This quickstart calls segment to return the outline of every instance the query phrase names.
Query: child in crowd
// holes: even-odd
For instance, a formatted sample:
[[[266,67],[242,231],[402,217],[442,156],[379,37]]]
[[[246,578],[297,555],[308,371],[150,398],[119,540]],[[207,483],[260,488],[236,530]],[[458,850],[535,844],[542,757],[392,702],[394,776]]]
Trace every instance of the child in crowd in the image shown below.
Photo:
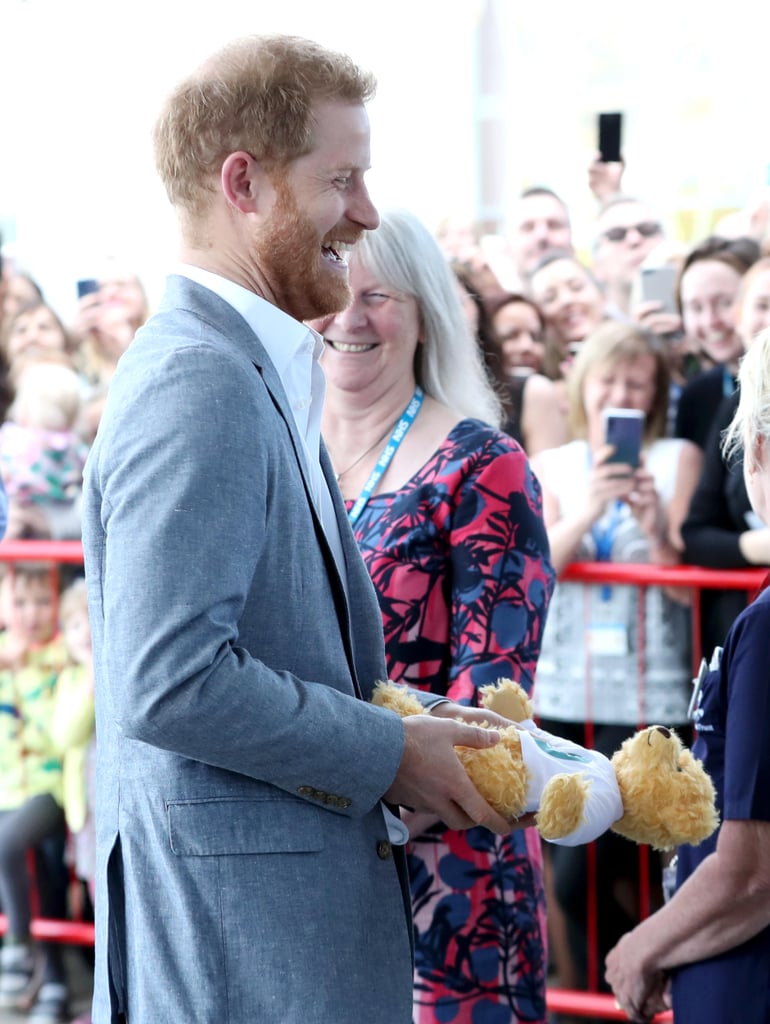
[[[66,821],[74,843],[74,865],[77,878],[86,882],[92,902],[94,898],[95,844],[93,816],[95,740],[94,725],[94,684],[90,624],[88,612],[86,584],[84,578],[77,578],[63,593],[60,601],[59,620],[69,660],[57,681],[51,733],[53,742],[63,759],[63,796]]]
[[[86,883],[92,907],[95,897],[95,841],[94,818],[95,779],[94,682],[90,626],[85,579],[77,578],[62,594],[59,610],[59,620],[69,659],[57,682],[51,736],[63,759],[63,805],[68,828],[72,838],[71,859],[77,879]],[[78,1017],[74,1024],[91,1024],[90,1012]]]
[[[51,355],[65,356],[73,351],[74,342],[60,319],[52,308],[40,298],[34,298],[19,307],[14,316],[5,321],[0,339],[0,353],[7,369],[12,373],[18,362],[24,359],[36,358]]]
[[[81,409],[81,387],[77,373],[69,366],[49,361],[33,361],[21,366],[15,380],[15,398],[0,429],[0,470],[9,499],[23,506],[35,506],[43,512],[53,538],[80,538],[80,502],[83,469],[88,449],[75,429]]]
[[[62,766],[50,738],[56,680],[66,661],[64,648],[56,630],[56,587],[49,564],[30,563],[0,564],[0,613],[5,628],[0,633],[0,900],[9,925],[0,953],[0,1006],[29,1010],[28,1020],[37,1024],[59,1024],[67,1019],[67,990],[60,948],[55,943],[40,946],[41,973],[30,939],[31,903],[27,861],[29,850],[63,843],[65,824],[62,802]],[[38,885],[42,916],[62,917],[61,894],[54,883],[56,871],[50,871]]]

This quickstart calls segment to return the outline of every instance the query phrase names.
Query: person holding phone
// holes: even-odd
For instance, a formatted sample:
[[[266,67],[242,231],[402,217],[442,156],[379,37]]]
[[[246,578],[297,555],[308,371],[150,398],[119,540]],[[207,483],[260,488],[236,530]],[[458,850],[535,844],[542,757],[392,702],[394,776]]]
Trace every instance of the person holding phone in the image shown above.
[[[696,482],[701,458],[695,445],[665,437],[669,381],[666,351],[657,339],[637,326],[608,320],[586,338],[571,368],[567,384],[569,417],[574,441],[534,456],[531,463],[543,489],[544,513],[554,567],[560,575],[571,561],[615,561],[672,565],[680,560],[679,528]],[[642,610],[638,588],[628,585],[593,585],[558,581],[544,633],[534,692],[535,708],[545,729],[610,754],[644,721],[685,724],[691,677],[689,608],[659,587],[646,587]],[[638,920],[638,862],[635,848],[609,833],[596,846],[599,877],[598,937],[600,957]],[[570,950],[555,951],[559,971],[579,987],[586,985],[586,849],[549,849],[554,889],[550,903],[565,915]],[[644,416],[640,456],[621,463],[607,437],[608,409],[635,410]],[[638,626],[643,612],[644,632]]]
[[[120,358],[132,342],[137,331],[149,317],[150,309],[144,285],[134,271],[116,261],[108,260],[101,269],[98,277],[81,279],[77,283],[78,313],[72,329],[78,340],[78,364],[87,385],[86,401],[82,422],[83,435],[90,444],[95,437],[103,410],[109,385]]]
[[[609,310],[629,316],[631,309],[634,283],[641,267],[652,251],[664,241],[664,233],[661,219],[646,202],[632,196],[620,194],[611,197],[602,205],[595,224],[593,250],[593,272],[603,287]]]

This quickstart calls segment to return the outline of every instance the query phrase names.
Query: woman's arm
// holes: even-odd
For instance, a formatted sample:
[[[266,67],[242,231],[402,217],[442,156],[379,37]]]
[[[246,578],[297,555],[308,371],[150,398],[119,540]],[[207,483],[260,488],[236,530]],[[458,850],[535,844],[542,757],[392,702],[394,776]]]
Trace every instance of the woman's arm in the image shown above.
[[[566,413],[560,390],[556,384],[541,374],[534,374],[526,380],[523,392],[521,427],[525,451],[531,457],[541,451],[563,445],[569,440]]]
[[[628,499],[634,483],[631,467],[606,462],[613,450],[611,446],[605,446],[597,452],[591,467],[586,467],[589,477],[584,504],[568,517],[564,517],[557,497],[549,486],[547,464],[542,457],[533,457],[532,466],[541,483],[543,495],[543,510],[551,551],[551,563],[559,575],[574,558],[583,537],[603,514],[611,502]]]
[[[717,955],[748,940],[770,924],[770,822],[728,820],[722,825],[715,852],[707,857],[664,907],[623,936],[606,960],[606,976],[618,1001],[634,1019],[649,1019],[644,1012],[650,993],[662,991],[661,975],[672,968]]]

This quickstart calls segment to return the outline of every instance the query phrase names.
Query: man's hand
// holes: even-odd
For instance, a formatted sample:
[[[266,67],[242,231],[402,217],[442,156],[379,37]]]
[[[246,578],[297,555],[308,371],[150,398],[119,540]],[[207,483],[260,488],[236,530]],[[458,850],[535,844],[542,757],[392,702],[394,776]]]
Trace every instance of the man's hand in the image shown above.
[[[496,812],[484,799],[471,782],[455,751],[455,746],[482,748],[493,746],[499,741],[499,733],[493,729],[486,729],[431,714],[412,716],[404,719],[405,745],[400,766],[393,783],[385,795],[386,800],[417,811],[431,812],[453,829],[464,829],[479,824],[501,835],[507,835],[516,827],[529,823],[522,820],[513,825]],[[485,717],[490,720],[494,717],[490,711]]]
[[[515,723],[497,713],[482,707],[471,707],[457,704],[451,701],[443,701],[442,703],[434,705],[428,713],[434,717],[443,718],[460,719],[469,724],[483,726],[485,724],[494,729],[509,727]]]

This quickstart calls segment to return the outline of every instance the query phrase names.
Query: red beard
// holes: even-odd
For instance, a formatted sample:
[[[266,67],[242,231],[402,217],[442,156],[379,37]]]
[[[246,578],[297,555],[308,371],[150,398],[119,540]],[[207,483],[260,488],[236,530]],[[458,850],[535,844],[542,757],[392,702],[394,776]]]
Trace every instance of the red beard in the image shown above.
[[[347,273],[335,268],[322,253],[322,241],[310,220],[299,210],[292,189],[283,182],[276,182],[277,199],[270,222],[258,235],[255,241],[258,257],[263,267],[275,305],[296,319],[302,321],[330,315],[346,308],[352,300]],[[349,227],[340,229],[339,234],[329,234],[327,238],[342,240],[350,239],[351,231]]]

